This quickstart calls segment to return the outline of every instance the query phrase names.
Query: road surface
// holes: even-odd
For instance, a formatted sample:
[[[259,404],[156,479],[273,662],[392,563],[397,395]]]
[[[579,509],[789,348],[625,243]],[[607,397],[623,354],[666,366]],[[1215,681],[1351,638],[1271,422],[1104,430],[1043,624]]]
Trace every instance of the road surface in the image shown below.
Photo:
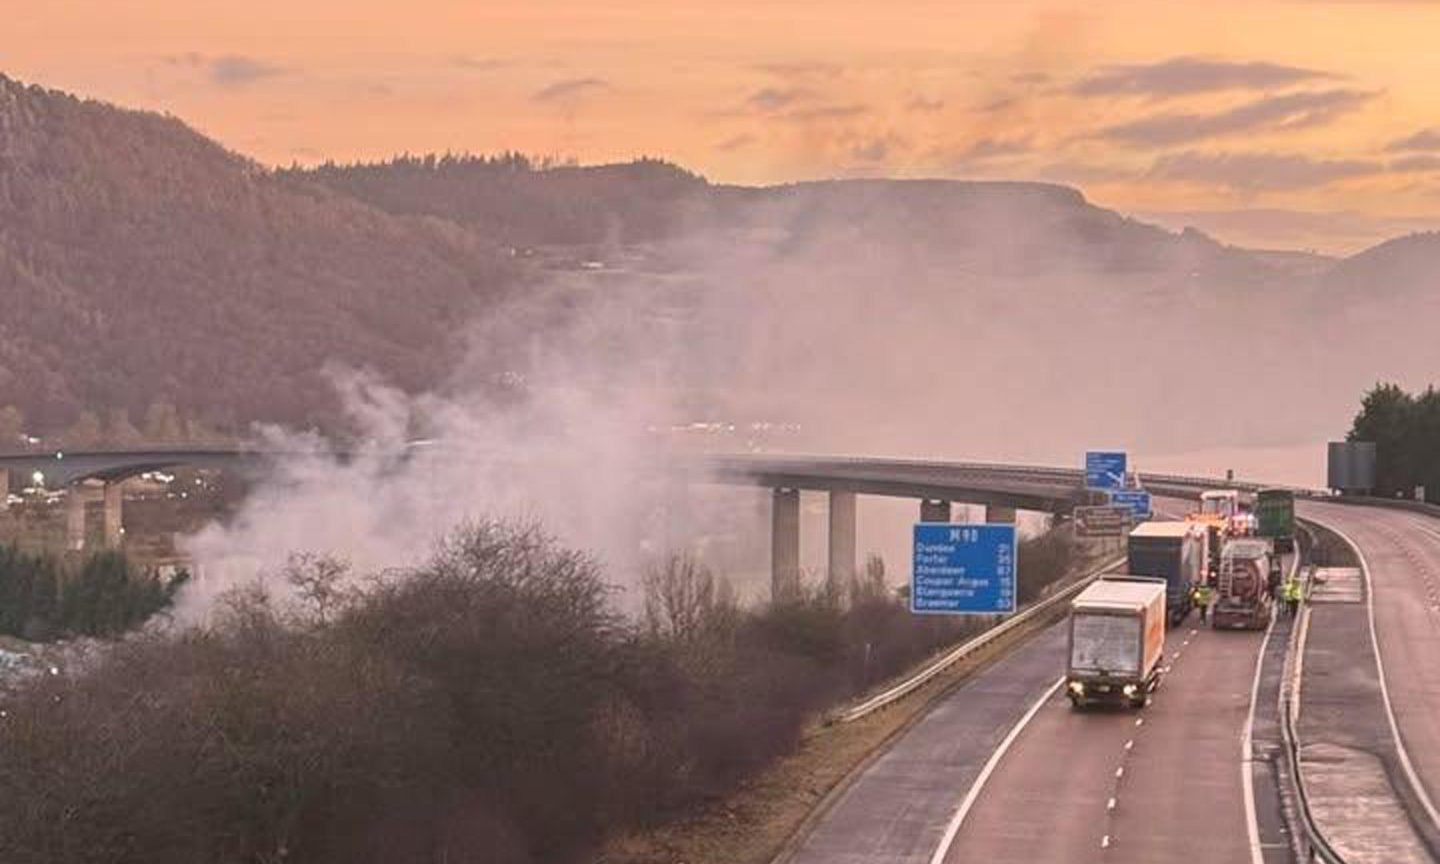
[[[1166,677],[1145,711],[1073,711],[1061,692],[1051,697],[1017,738],[958,831],[944,861],[1033,862],[1251,862],[1241,765],[1241,740],[1249,714],[1251,690],[1263,634],[1252,631],[1215,631],[1200,627],[1194,616],[1167,636]]]
[[[1073,711],[1055,685],[1065,668],[1066,622],[1047,629],[952,693],[858,778],[821,819],[791,859],[799,864],[879,864],[883,862],[931,862],[945,843],[944,861],[1013,861],[1252,862],[1242,765],[1242,745],[1264,633],[1249,631],[1210,631],[1193,617],[1169,634],[1165,663],[1171,668],[1150,706],[1142,711]],[[1036,705],[1036,712],[997,760],[958,829],[952,832],[957,811],[1000,744]],[[1261,841],[1281,848],[1277,800],[1267,785],[1257,829]]]
[[[1353,862],[1432,861],[1440,844],[1440,823],[1432,809],[1440,784],[1440,619],[1440,520],[1405,510],[1305,502],[1298,512],[1343,533],[1361,550],[1367,573],[1355,574],[1353,586],[1332,586],[1312,601],[1302,674],[1300,734],[1305,771],[1322,831]]]

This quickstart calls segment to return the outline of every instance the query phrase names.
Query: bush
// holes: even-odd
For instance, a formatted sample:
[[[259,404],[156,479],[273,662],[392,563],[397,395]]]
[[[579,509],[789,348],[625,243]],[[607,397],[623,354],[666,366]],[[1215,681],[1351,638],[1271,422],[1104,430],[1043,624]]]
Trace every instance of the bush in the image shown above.
[[[0,547],[0,633],[33,641],[46,641],[63,635],[114,636],[133,628],[169,606],[177,589],[189,578],[185,572],[167,581],[154,572],[140,572],[120,552],[106,551],[92,554],[77,562],[64,560],[49,555],[24,553],[13,547]]]
[[[597,564],[530,527],[481,522],[456,532],[429,561],[411,571],[363,583],[337,559],[297,555],[285,570],[299,605],[285,609],[257,589],[236,593],[207,629],[137,635],[73,677],[46,677],[10,698],[0,728],[0,859],[9,864],[251,864],[331,862],[553,864],[583,860],[612,830],[660,821],[725,793],[793,746],[814,713],[894,674],[968,631],[962,622],[928,617],[917,621],[888,589],[878,560],[846,592],[809,592],[791,603],[741,610],[724,581],[689,559],[675,558],[645,577],[646,613],[636,624],[617,618]],[[117,623],[93,610],[121,584],[115,559],[96,560],[71,602],[94,628]]]

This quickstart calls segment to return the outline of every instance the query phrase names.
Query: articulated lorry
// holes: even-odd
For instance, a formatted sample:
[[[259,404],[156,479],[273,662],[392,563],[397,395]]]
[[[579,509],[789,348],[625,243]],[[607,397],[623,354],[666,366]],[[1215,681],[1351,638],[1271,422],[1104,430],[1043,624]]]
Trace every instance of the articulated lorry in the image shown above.
[[[1257,538],[1242,538],[1230,541],[1225,545],[1221,558],[1221,564],[1215,588],[1215,603],[1211,617],[1213,628],[1265,629],[1270,621],[1274,600],[1268,584],[1272,567],[1271,541]]]
[[[1164,521],[1141,524],[1129,534],[1127,544],[1127,569],[1130,574],[1163,579],[1167,584],[1167,607],[1171,623],[1178,624],[1189,614],[1192,606],[1191,594],[1193,587],[1204,581],[1209,563],[1209,534],[1205,525],[1191,522]]]
[[[1256,496],[1255,511],[1258,522],[1257,535],[1271,540],[1276,553],[1286,553],[1294,550],[1295,534],[1295,493],[1289,489],[1268,488],[1259,490]]]
[[[1149,695],[1159,684],[1161,659],[1164,647],[1167,585],[1164,579],[1129,576],[1108,576],[1091,584],[1072,601],[1071,608],[1068,661],[1066,675],[1066,692],[1074,707],[1080,709],[1096,704],[1113,704],[1139,708],[1145,706]]]

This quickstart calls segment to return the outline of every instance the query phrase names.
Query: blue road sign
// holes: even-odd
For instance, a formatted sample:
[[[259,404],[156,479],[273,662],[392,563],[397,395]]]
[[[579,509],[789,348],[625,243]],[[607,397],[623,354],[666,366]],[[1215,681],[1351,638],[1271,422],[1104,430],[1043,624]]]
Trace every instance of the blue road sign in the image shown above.
[[[1129,507],[1136,522],[1148,519],[1153,515],[1152,510],[1151,496],[1148,491],[1138,490],[1116,490],[1108,492],[1111,505]]]
[[[914,526],[914,540],[911,591],[911,611],[917,613],[952,614],[981,613],[1009,613],[1015,611],[1017,562],[1015,525],[1009,524],[975,524],[919,523]]]
[[[1090,451],[1086,453],[1085,468],[1087,489],[1124,489],[1127,467],[1127,454],[1123,452],[1101,451]]]

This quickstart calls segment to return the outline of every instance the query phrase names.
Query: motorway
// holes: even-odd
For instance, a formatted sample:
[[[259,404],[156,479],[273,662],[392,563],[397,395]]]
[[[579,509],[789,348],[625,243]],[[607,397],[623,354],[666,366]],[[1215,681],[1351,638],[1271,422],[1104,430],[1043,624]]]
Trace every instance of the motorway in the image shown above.
[[[1433,804],[1440,789],[1440,721],[1440,611],[1440,519],[1404,510],[1305,502],[1300,513],[1340,532],[1358,547],[1366,568],[1351,587],[1341,586],[1312,603],[1305,650],[1301,691],[1303,760],[1320,826],[1350,862],[1434,861],[1440,845],[1440,821]]]
[[[1172,668],[1144,711],[1074,711],[1054,686],[1064,669],[1066,622],[1054,625],[952,693],[855,781],[811,832],[792,860],[798,864],[877,864],[881,862],[994,861],[1252,862],[1240,751],[1263,633],[1201,629],[1194,616],[1170,634],[1166,662]],[[964,799],[996,749],[1038,700],[1040,706],[997,763],[941,858],[935,857]],[[1284,846],[1284,837],[1266,838],[1271,846]],[[1275,826],[1279,820],[1267,812],[1262,821]],[[1276,809],[1274,799],[1260,805]]]
[[[1144,711],[1074,711],[1056,686],[1065,666],[1066,622],[1053,625],[956,689],[855,779],[817,823],[790,860],[796,864],[858,864],[990,861],[1256,862],[1288,860],[1289,848],[1273,783],[1260,782],[1247,809],[1247,764],[1242,751],[1265,633],[1203,629],[1194,615],[1167,637],[1165,681]],[[1277,693],[1279,669],[1269,668],[1267,695]],[[1284,652],[1271,650],[1266,666],[1278,667]],[[1270,636],[1283,644],[1289,625]]]
[[[1074,712],[1062,693],[1053,694],[1016,739],[958,831],[943,861],[1031,862],[1035,861],[1250,862],[1250,847],[1242,780],[1240,743],[1249,713],[1250,695],[1262,633],[1201,629],[1193,615],[1184,627],[1172,630],[1167,641],[1167,676],[1144,711]],[[1053,668],[1063,667],[1063,649]]]

